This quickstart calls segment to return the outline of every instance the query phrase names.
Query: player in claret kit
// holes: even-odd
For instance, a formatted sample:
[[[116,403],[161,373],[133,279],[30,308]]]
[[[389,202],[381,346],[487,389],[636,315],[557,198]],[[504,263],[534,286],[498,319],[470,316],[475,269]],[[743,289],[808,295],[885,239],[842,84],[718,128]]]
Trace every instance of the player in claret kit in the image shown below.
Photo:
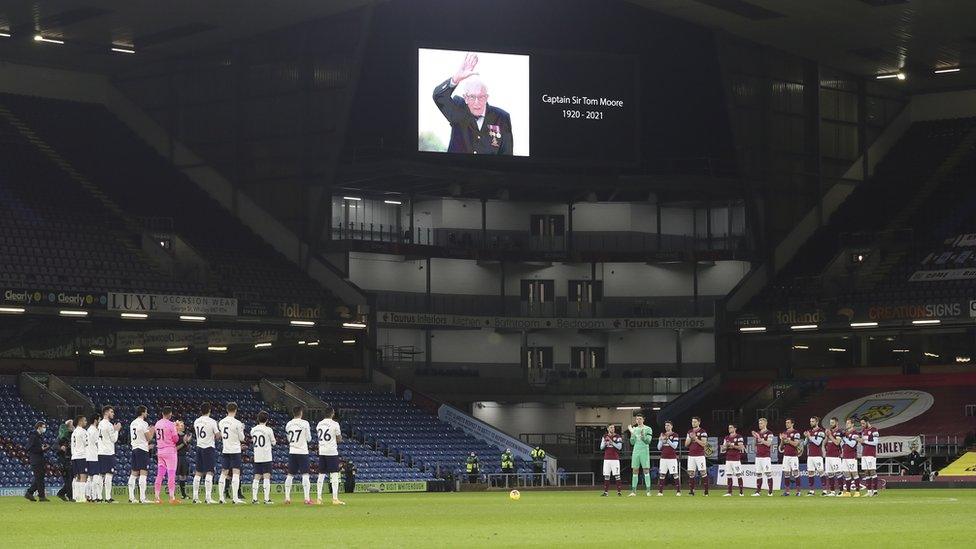
[[[864,496],[871,497],[878,495],[878,481],[876,471],[876,466],[877,446],[880,436],[879,431],[873,427],[868,419],[864,418],[860,420],[861,428],[859,440],[862,446],[861,459],[861,467],[867,490]]]
[[[824,430],[825,440],[824,452],[825,456],[825,468],[827,476],[828,488],[827,496],[832,497],[839,495],[843,480],[844,473],[841,459],[842,447],[843,443],[842,438],[842,432],[839,427],[839,423],[838,418],[832,417],[829,421],[828,427]]]
[[[658,496],[663,496],[663,490],[666,483],[666,478],[669,474],[674,480],[676,491],[676,496],[681,496],[680,474],[678,468],[678,450],[680,442],[680,438],[678,434],[673,431],[673,425],[671,421],[665,421],[665,431],[661,433],[657,446],[661,454],[659,469]]]
[[[684,444],[688,449],[687,466],[689,478],[689,495],[695,496],[696,477],[700,476],[705,497],[709,495],[709,481],[705,453],[705,448],[707,444],[707,432],[700,425],[700,419],[696,416],[691,419],[692,429],[687,432]]]
[[[861,495],[857,489],[858,480],[857,477],[858,472],[857,459],[857,445],[860,435],[858,430],[854,426],[854,418],[846,418],[846,428],[843,433],[842,439],[841,454],[843,470],[846,478],[844,485],[844,491],[841,495],[845,497],[858,497]]]
[[[745,451],[744,438],[736,432],[736,426],[732,424],[728,424],[728,434],[724,439],[721,449],[725,453],[726,467],[727,489],[726,497],[732,496],[733,482],[733,477],[737,478],[738,488],[738,494],[740,497],[744,496],[743,489],[743,475],[741,461],[741,455]]]
[[[823,446],[825,442],[826,438],[825,430],[820,426],[820,418],[815,416],[809,419],[810,429],[804,432],[804,437],[806,441],[806,447],[807,455],[806,462],[809,485],[807,495],[811,496],[815,495],[815,476],[821,476],[821,496],[827,495],[827,478],[825,475]]]
[[[782,454],[783,472],[783,480],[784,496],[790,496],[790,486],[792,483],[795,487],[795,496],[801,496],[799,461],[799,456],[802,446],[802,438],[800,432],[794,428],[795,424],[792,418],[785,419],[786,430],[780,434],[780,450]]]
[[[604,453],[603,469],[604,481],[604,490],[601,496],[608,497],[611,476],[616,483],[617,495],[621,496],[620,466],[619,455],[623,445],[623,440],[621,436],[615,432],[615,426],[611,424],[607,426],[607,431],[601,441],[600,448]]]
[[[771,449],[773,442],[773,433],[766,428],[768,423],[766,418],[759,418],[759,431],[753,431],[752,436],[754,437],[756,446],[755,461],[755,472],[756,488],[753,497],[760,496],[764,478],[768,484],[768,496],[773,496],[773,480],[771,458]]]

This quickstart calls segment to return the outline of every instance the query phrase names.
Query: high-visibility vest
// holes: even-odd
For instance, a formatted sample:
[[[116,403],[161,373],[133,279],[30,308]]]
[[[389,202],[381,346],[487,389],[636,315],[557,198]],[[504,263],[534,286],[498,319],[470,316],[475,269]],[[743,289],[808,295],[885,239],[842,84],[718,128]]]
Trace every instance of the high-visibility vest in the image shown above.
[[[534,462],[540,462],[544,460],[546,456],[546,454],[544,450],[540,448],[532,449],[531,456]]]
[[[506,452],[501,455],[501,466],[503,469],[510,468],[514,468],[514,459],[511,453]]]
[[[473,473],[477,471],[479,463],[477,457],[469,457],[466,462],[466,471],[469,473]]]

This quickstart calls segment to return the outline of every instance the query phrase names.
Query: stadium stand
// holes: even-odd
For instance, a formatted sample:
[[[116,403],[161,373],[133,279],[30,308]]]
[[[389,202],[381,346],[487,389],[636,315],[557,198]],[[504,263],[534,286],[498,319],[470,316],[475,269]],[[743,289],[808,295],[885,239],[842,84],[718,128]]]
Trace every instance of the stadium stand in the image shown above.
[[[0,385],[0,487],[15,486],[19,487],[30,485],[32,475],[25,446],[29,435],[37,421],[44,421],[48,424],[50,444],[55,448],[57,431],[61,422],[44,416],[22,401],[15,384],[4,383]],[[46,470],[46,483],[50,485],[61,485],[61,478],[56,466],[51,464],[56,462],[51,459]]]
[[[873,423],[881,425],[882,435],[919,435],[956,436],[962,440],[976,433],[976,418],[965,414],[966,405],[971,404],[976,393],[976,373],[942,374],[859,376],[839,377],[830,379],[822,392],[797,409],[794,414],[797,418],[822,417],[844,404],[870,395],[881,394],[875,399],[850,412],[861,413],[871,410],[875,418]],[[886,427],[883,422],[885,417],[895,417],[910,405],[910,397],[902,395],[890,395],[890,391],[922,391],[932,396],[933,400],[930,408],[906,421]],[[891,399],[886,399],[883,393],[889,393]],[[846,418],[840,417],[841,423]]]
[[[976,197],[969,183],[976,167],[973,143],[976,138],[976,118],[961,118],[916,122],[885,156],[872,178],[859,186],[831,217],[828,224],[820,228],[801,248],[769,287],[753,300],[753,307],[766,307],[816,299],[828,292],[849,305],[867,298],[877,300],[929,297],[970,286],[971,282],[946,286],[909,282],[908,278],[922,260],[945,238],[968,230]],[[825,288],[824,282],[810,279],[823,275],[842,245],[876,247],[880,238],[887,238],[897,245],[883,251],[879,264],[852,286],[842,283]],[[913,238],[918,252],[908,249]]]
[[[5,109],[0,108],[0,161],[4,174],[0,181],[0,284],[16,287],[62,288],[85,292],[103,291],[107,289],[188,294],[192,295],[205,293],[206,289],[193,283],[175,280],[154,269],[125,228],[121,220],[109,213],[79,186],[59,167],[23,136],[4,115]]]
[[[99,406],[110,404],[116,407],[116,420],[126,427],[134,417],[136,406],[145,405],[149,410],[149,423],[157,418],[162,405],[174,406],[174,417],[192,422],[198,415],[199,406],[206,401],[214,407],[212,415],[217,420],[224,416],[223,407],[230,400],[239,404],[238,418],[245,422],[247,433],[255,423],[257,412],[267,407],[249,385],[236,383],[204,384],[175,384],[152,380],[134,384],[124,384],[86,379],[75,381],[73,386],[87,395]],[[61,480],[54,457],[57,428],[63,421],[45,417],[22,401],[15,384],[5,383],[0,386],[0,487],[22,487],[30,483],[31,474],[24,446],[36,420],[44,420],[49,426],[47,437],[51,445],[47,484],[60,487]],[[422,471],[398,461],[383,447],[373,448],[347,435],[340,447],[341,458],[354,462],[358,470],[357,477],[360,482],[433,480],[430,470]],[[281,431],[291,415],[269,409],[269,425],[276,431],[277,442],[273,452],[274,459],[273,482],[282,482],[286,473],[288,446]],[[128,442],[124,439],[127,430],[123,429],[117,449],[118,463],[113,481],[118,485],[126,484],[130,456]],[[390,401],[385,395],[349,392],[335,394],[344,396],[342,402],[352,403],[361,402],[379,403]],[[250,479],[253,466],[249,449],[244,448],[244,479]],[[342,417],[338,418],[348,434],[349,426]],[[407,412],[402,421],[417,419]],[[312,459],[312,472],[317,473],[317,461]],[[151,468],[149,477],[154,478],[155,470]],[[315,454],[314,440],[309,450]],[[193,454],[191,450],[190,459],[192,472]],[[459,435],[454,442],[463,440]]]
[[[98,188],[92,193],[101,200],[85,197],[86,191],[75,185],[62,184],[69,196],[80,200],[84,211],[101,212],[102,218],[111,218],[105,207],[123,212],[130,224],[139,224],[148,219],[172,219],[172,232],[179,235],[206,260],[217,287],[226,295],[241,298],[292,302],[321,303],[330,311],[337,302],[336,298],[243,225],[167,160],[159,155],[105,108],[100,105],[5,94],[0,94],[0,107],[6,108],[42,140],[37,147],[50,147]],[[36,180],[51,185],[65,182],[63,177],[38,177],[34,175],[22,183],[29,188]],[[118,289],[113,279],[107,279],[100,289]],[[137,284],[143,290],[152,288],[151,281]],[[121,225],[124,219],[112,219],[116,226]],[[53,195],[37,192],[38,198]],[[78,203],[67,203],[78,210]],[[172,291],[184,291],[177,285]],[[56,172],[54,167],[48,166],[49,171]]]
[[[466,457],[472,450],[478,455],[482,474],[500,473],[499,455],[504,449],[497,448],[461,431],[390,393],[334,391],[312,390],[318,395],[346,412],[352,418],[345,423],[367,442],[402,455],[415,464],[420,464],[424,470],[437,472],[446,470],[455,473],[463,471]],[[529,467],[521,460],[516,459],[516,472],[521,473],[531,472]]]

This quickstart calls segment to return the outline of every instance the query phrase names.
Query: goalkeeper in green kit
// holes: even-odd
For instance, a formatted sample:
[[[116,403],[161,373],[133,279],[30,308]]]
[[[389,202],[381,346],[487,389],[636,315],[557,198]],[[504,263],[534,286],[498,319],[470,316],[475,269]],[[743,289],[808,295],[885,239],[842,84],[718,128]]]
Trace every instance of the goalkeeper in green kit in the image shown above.
[[[632,478],[631,482],[632,488],[630,497],[636,496],[636,491],[639,479],[638,474],[642,467],[645,487],[647,491],[647,496],[651,496],[650,485],[650,455],[649,448],[652,438],[652,429],[644,424],[644,416],[639,413],[635,417],[636,425],[627,426],[631,434],[630,443],[632,447]]]

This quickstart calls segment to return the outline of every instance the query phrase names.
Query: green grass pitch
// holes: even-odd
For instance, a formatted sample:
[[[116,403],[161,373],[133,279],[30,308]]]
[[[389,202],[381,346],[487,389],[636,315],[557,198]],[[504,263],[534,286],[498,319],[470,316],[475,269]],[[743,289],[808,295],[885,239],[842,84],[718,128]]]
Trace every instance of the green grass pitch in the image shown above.
[[[344,495],[348,506],[262,505],[195,505],[67,504],[57,500],[42,505],[14,497],[0,497],[0,547],[42,547],[239,547],[283,548],[316,547],[616,547],[620,546],[737,547],[973,547],[976,539],[976,490],[931,489],[927,490],[887,490],[880,498],[762,497],[722,497],[723,491],[713,491],[709,498],[667,495],[663,497],[599,497],[599,492],[523,492],[521,500],[511,501],[506,492],[472,493],[367,494]],[[842,541],[841,534],[856,536],[856,540]],[[170,543],[157,544],[159,534]]]

